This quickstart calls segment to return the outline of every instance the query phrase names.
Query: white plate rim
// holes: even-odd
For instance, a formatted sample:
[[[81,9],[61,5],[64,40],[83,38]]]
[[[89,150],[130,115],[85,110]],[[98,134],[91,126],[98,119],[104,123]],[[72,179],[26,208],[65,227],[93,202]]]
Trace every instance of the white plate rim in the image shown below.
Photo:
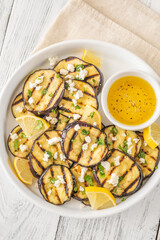
[[[133,195],[125,202],[123,202],[116,207],[104,210],[97,211],[91,210],[93,211],[87,211],[83,212],[83,210],[76,211],[65,207],[61,209],[57,206],[51,204],[47,202],[43,199],[41,199],[33,193],[21,183],[12,171],[7,162],[8,157],[5,145],[4,133],[5,123],[5,118],[7,110],[8,104],[11,98],[7,96],[9,100],[4,103],[4,99],[6,99],[6,91],[10,97],[15,88],[20,81],[16,80],[17,74],[24,75],[24,67],[26,72],[29,64],[37,60],[46,53],[57,48],[71,47],[76,46],[74,47],[79,47],[79,45],[91,44],[92,45],[96,44],[101,45],[104,47],[108,46],[124,53],[125,54],[132,56],[144,65],[158,78],[158,76],[153,70],[150,66],[137,56],[129,51],[121,47],[114,44],[96,40],[91,40],[81,39],[79,40],[75,40],[65,41],[58,43],[52,45],[42,50],[30,57],[21,65],[17,69],[6,83],[1,92],[0,101],[0,109],[3,114],[0,123],[0,142],[1,146],[0,159],[0,164],[5,173],[16,188],[31,202],[38,206],[62,216],[81,218],[95,218],[104,217],[116,214],[126,210],[138,202],[143,198],[159,183],[160,177],[155,171],[154,175],[150,180],[150,184],[145,184],[138,192]],[[136,198],[134,197],[136,194]]]

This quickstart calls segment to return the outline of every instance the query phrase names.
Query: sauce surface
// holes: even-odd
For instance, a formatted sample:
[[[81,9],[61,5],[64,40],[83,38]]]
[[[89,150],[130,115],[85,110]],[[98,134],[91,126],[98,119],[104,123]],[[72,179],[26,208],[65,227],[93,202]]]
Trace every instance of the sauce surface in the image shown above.
[[[119,79],[113,83],[109,90],[107,98],[107,103],[109,110],[110,114],[118,121],[123,124],[130,125],[138,125],[143,123],[150,119],[154,112],[156,107],[156,96],[154,91],[152,87],[148,82],[143,79],[139,77],[131,76],[127,76]]]

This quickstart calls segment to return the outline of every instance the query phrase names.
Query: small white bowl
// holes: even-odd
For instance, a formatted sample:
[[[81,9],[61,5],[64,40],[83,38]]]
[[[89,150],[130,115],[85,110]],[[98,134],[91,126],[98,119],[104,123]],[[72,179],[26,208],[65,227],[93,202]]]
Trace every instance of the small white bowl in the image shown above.
[[[106,82],[103,88],[101,96],[101,101],[103,110],[107,118],[115,125],[116,125],[121,128],[128,130],[139,130],[147,127],[157,120],[160,114],[160,87],[157,81],[150,75],[149,74],[142,71],[136,70],[131,70],[129,71],[122,71],[112,75]],[[134,76],[139,77],[147,81],[152,87],[155,93],[157,102],[156,103],[156,108],[151,118],[147,121],[142,124],[136,125],[129,125],[123,124],[118,121],[110,114],[107,104],[107,96],[110,88],[113,83],[120,78],[124,77],[127,76]]]

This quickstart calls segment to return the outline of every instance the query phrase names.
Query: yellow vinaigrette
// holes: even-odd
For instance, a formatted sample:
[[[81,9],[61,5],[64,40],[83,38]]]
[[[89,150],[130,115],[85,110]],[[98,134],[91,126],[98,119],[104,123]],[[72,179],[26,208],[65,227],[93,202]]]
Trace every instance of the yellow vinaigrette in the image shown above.
[[[127,76],[119,79],[113,83],[109,90],[107,98],[107,103],[109,110],[110,114],[118,121],[123,124],[130,125],[138,125],[143,123],[150,119],[154,112],[156,107],[156,96],[154,91],[152,87],[148,82],[143,79],[139,77],[133,76]]]

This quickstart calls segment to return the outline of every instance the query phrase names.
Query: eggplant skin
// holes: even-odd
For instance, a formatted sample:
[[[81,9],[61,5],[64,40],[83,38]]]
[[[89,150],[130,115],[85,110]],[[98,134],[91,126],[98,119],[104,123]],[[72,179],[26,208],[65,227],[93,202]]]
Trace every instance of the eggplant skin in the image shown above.
[[[73,186],[72,187],[72,191],[70,195],[70,198],[62,203],[63,204],[55,204],[46,200],[46,199],[42,193],[41,190],[41,183],[43,178],[49,169],[53,166],[60,166],[60,167],[63,165],[53,163],[52,165],[48,166],[45,170],[41,175],[38,180],[38,187],[41,194],[46,201],[54,205],[62,205],[67,202],[71,200],[73,194],[74,188],[76,184],[75,179],[73,175],[69,169],[68,167],[62,166],[68,169],[70,173],[72,178],[72,182]]]
[[[129,196],[134,194],[135,193],[141,188],[143,180],[143,174],[141,169],[134,159],[130,156],[127,154],[125,154],[119,150],[117,149],[114,149],[110,150],[111,155],[114,151],[117,151],[121,153],[122,153],[127,156],[130,160],[132,160],[136,167],[138,168],[140,176],[139,174],[139,180],[138,184],[134,190],[128,193],[125,193],[125,192],[120,195],[116,195],[114,192],[114,187],[113,190],[111,190],[110,190],[114,197],[120,198],[123,197]],[[103,184],[102,185],[97,175],[98,171],[97,167],[95,166],[93,170],[93,174],[95,179],[100,186],[103,187],[104,187]],[[117,188],[116,186],[115,188]]]
[[[106,146],[106,150],[107,150],[105,155],[98,163],[87,166],[82,164],[81,165],[78,161],[78,165],[82,166],[83,167],[89,168],[94,167],[99,164],[100,164],[101,161],[105,160],[108,152],[107,137],[105,133],[97,127],[94,126],[85,122],[81,121],[75,121],[69,124],[64,128],[62,132],[62,136],[61,147],[62,151],[66,157],[67,158],[71,161],[75,163],[76,163],[76,162],[69,158],[68,157],[66,153],[64,148],[65,138],[68,131],[72,128],[74,128],[74,126],[78,124],[79,125],[84,127],[88,127],[97,129],[98,130],[104,134],[105,134],[105,138],[104,141]]]
[[[62,59],[55,65],[53,69],[57,69],[56,68],[61,61],[67,61],[77,59],[87,64],[94,66],[94,67],[98,72],[100,76],[100,80],[98,88],[96,89],[97,95],[101,92],[104,80],[104,78],[102,72],[98,69],[100,68],[98,68],[93,64],[91,64],[77,57],[73,56],[69,56],[69,57]],[[84,80],[85,82],[87,81],[85,80]]]
[[[39,69],[35,71],[30,74],[26,79],[22,90],[22,94],[24,107],[26,110],[38,116],[44,116],[50,112],[51,110],[57,108],[64,95],[65,91],[65,86],[63,78],[61,78],[63,81],[63,89],[60,95],[58,100],[55,102],[54,106],[51,107],[46,110],[42,111],[38,111],[37,109],[37,111],[31,110],[26,108],[24,93],[25,86],[27,82],[31,75],[32,75],[37,72],[42,70],[43,71],[48,70],[52,71],[51,70],[55,72],[56,74],[56,71],[52,69]]]

